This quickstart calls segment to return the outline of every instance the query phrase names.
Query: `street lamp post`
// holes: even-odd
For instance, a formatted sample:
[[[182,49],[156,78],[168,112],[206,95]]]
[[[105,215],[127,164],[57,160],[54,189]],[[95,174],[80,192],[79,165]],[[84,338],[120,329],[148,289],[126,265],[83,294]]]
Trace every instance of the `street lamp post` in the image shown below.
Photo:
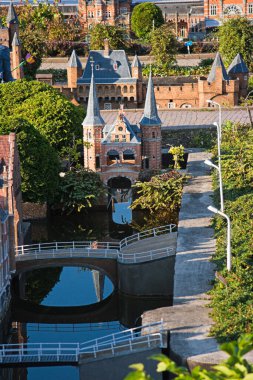
[[[253,123],[252,116],[248,105],[246,102],[246,108],[248,113],[251,126],[252,127],[253,127]],[[253,93],[253,90],[251,90],[247,95],[245,99],[245,103],[248,99],[249,95]]]
[[[212,206],[208,206],[208,210],[216,214],[218,214],[225,218],[227,221],[227,270],[230,271],[231,269],[232,258],[231,255],[231,224],[229,216],[222,212]]]
[[[207,100],[207,101],[208,104],[212,104],[218,106],[219,108],[219,128],[220,138],[221,140],[221,135],[222,121],[221,106],[220,104],[212,100]]]
[[[223,185],[222,178],[221,169],[220,165],[216,165],[212,163],[213,162],[209,160],[205,160],[204,163],[209,166],[214,168],[218,171],[219,179],[220,197],[220,206],[222,213],[224,210],[224,202],[223,189]]]

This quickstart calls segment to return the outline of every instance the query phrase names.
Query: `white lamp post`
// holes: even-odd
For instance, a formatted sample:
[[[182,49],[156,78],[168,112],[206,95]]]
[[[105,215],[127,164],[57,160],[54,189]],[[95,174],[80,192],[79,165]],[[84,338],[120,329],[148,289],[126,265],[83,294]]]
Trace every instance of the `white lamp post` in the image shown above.
[[[221,105],[218,103],[212,100],[207,100],[208,105],[209,104],[211,104],[215,105],[219,107],[219,126],[220,140],[221,138],[221,132],[222,124],[222,120],[221,115],[222,117],[221,110]]]
[[[212,206],[208,206],[208,210],[216,214],[218,214],[225,218],[227,221],[227,270],[230,271],[231,269],[231,264],[232,260],[231,253],[231,225],[230,218],[225,214],[214,207]]]
[[[220,196],[220,204],[221,212],[225,211],[224,210],[224,203],[223,188],[222,175],[221,171],[220,160],[219,161],[219,165],[216,165],[212,163],[213,162],[209,160],[205,160],[204,163],[209,166],[215,168],[218,172],[219,176],[219,180]]]

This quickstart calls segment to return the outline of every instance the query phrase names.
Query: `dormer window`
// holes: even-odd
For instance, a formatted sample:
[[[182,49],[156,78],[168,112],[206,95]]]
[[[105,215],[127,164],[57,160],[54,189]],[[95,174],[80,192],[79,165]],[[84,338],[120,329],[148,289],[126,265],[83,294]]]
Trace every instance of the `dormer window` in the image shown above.
[[[117,71],[118,67],[117,63],[114,63],[113,66],[114,70]]]
[[[100,70],[100,65],[98,64],[95,65],[95,70]]]

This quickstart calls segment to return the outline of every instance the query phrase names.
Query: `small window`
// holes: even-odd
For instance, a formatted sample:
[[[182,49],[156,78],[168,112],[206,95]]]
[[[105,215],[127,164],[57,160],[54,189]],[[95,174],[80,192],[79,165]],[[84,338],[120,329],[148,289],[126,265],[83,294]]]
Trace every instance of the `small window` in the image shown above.
[[[128,12],[126,7],[121,7],[120,10],[120,14],[127,14]]]
[[[123,127],[118,127],[119,132],[120,131],[123,131]]]
[[[248,5],[248,12],[249,14],[253,14],[253,3],[252,3]]]
[[[117,63],[114,63],[113,66],[114,70],[117,71],[118,67]]]
[[[111,110],[112,108],[112,107],[111,103],[104,103],[104,109],[107,110]]]
[[[170,109],[175,108],[175,103],[173,102],[168,102],[168,108]]]
[[[155,136],[155,132],[152,132],[152,138],[153,138],[157,137]]]
[[[214,16],[217,14],[217,6],[215,5],[211,5],[210,8],[210,13],[213,17]]]
[[[98,64],[95,65],[95,70],[99,70],[100,69],[100,65]]]
[[[122,138],[125,139],[126,139],[126,135],[122,135]]]

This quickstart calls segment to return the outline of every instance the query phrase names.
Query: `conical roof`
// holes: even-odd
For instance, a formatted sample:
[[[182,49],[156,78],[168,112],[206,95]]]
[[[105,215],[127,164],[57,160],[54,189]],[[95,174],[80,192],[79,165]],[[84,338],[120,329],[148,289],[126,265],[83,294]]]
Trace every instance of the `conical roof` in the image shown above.
[[[16,32],[15,32],[12,43],[12,46],[20,46],[21,45]]]
[[[134,67],[141,68],[142,66],[140,61],[136,53],[132,62],[132,67]]]
[[[243,59],[241,54],[240,53],[236,55],[236,56],[233,60],[228,69],[228,75],[240,73],[249,73],[248,67],[247,66]]]
[[[7,15],[6,19],[6,23],[8,24],[13,23],[18,23],[18,18],[12,2],[11,2],[9,6]]]
[[[96,87],[93,70],[93,66],[92,69],[92,73],[90,86],[88,103],[86,116],[82,124],[84,126],[100,126],[105,124],[104,120],[103,119],[100,114],[99,106],[96,91]]]
[[[147,125],[160,125],[162,124],[160,119],[158,115],[155,96],[154,92],[154,88],[152,79],[151,70],[150,72],[146,96],[144,111],[144,113],[140,121],[140,124],[144,126]]]
[[[207,81],[211,83],[215,81],[216,77],[216,70],[217,68],[221,68],[222,70],[222,79],[226,81],[229,81],[229,78],[224,65],[221,57],[219,52],[217,52],[216,56],[209,74],[207,80]]]
[[[70,58],[67,65],[69,67],[73,67],[82,68],[82,64],[80,60],[75,51],[76,50],[73,50]]]

